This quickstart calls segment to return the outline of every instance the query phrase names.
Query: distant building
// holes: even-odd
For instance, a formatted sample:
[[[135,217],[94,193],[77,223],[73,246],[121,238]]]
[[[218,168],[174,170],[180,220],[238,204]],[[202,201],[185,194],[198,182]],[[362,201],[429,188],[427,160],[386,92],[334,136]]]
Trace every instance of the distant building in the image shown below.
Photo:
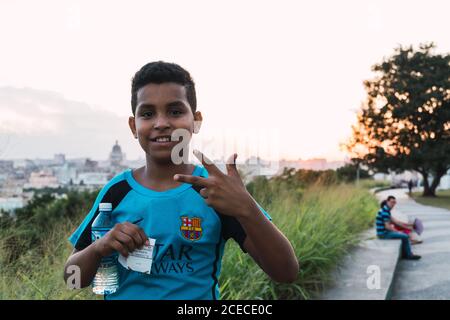
[[[282,173],[285,168],[293,168],[296,170],[302,169],[307,170],[313,170],[317,171],[326,170],[335,170],[346,165],[349,161],[328,161],[323,158],[314,158],[316,159],[298,160],[285,160],[283,159],[279,161],[279,169],[278,173]]]
[[[73,182],[73,183],[78,185],[97,186],[101,186],[105,185],[108,181],[109,174],[108,173],[98,172],[85,172],[83,173],[79,173],[77,177]]]
[[[56,169],[56,176],[59,184],[70,184],[70,180],[72,182],[76,179],[77,175],[77,169],[75,165],[72,165],[67,162],[64,165],[59,168]]]
[[[7,180],[8,178],[8,174],[6,173],[0,173],[0,186],[4,184]]]
[[[18,181],[10,179],[7,179],[0,184],[0,196],[5,197],[11,197],[18,196],[22,195],[23,191],[23,186],[20,181]]]
[[[37,169],[37,165],[34,162],[34,161],[27,159],[17,159],[19,160],[14,160],[14,169],[22,168],[25,169],[31,170],[35,170]]]
[[[117,139],[116,142],[112,149],[112,150],[109,157],[110,164],[113,166],[121,166],[123,161],[125,160],[125,155],[122,151],[120,146],[119,145]]]
[[[90,160],[89,158],[85,160],[84,168],[87,172],[91,172],[96,170],[97,168],[98,170],[98,161],[96,161]]]
[[[38,189],[47,188],[56,188],[60,187],[58,182],[57,177],[50,173],[42,170],[38,172],[32,172],[30,175],[29,182],[25,184],[24,188],[33,188]]]
[[[14,168],[14,161],[8,160],[0,160],[0,172],[9,172],[13,170]]]
[[[61,166],[65,164],[66,160],[65,158],[65,154],[55,154],[54,157],[54,164]]]

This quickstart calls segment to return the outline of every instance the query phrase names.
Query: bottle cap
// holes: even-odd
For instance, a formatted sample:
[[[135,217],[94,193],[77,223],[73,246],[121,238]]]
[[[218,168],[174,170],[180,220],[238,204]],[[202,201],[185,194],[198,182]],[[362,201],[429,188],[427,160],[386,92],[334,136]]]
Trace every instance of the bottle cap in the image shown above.
[[[99,206],[99,210],[106,211],[111,211],[112,209],[112,204],[110,203],[100,203]]]

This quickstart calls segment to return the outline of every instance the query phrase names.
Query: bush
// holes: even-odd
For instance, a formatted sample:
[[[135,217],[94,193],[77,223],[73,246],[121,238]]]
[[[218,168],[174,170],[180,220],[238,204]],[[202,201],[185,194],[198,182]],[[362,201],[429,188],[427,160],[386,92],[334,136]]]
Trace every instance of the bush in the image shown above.
[[[336,170],[337,175],[340,181],[347,182],[351,182],[356,180],[357,172],[357,165],[352,163],[353,164],[346,164],[345,166],[341,167]],[[368,171],[361,168],[360,169],[359,175],[360,179],[366,179],[370,178],[369,172]]]

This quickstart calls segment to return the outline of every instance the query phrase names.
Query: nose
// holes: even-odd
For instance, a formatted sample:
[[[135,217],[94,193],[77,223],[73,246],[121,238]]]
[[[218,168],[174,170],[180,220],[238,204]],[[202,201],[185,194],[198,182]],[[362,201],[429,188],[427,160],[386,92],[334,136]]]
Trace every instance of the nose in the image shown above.
[[[161,130],[165,129],[170,127],[170,125],[169,121],[167,117],[163,115],[158,115],[155,120],[153,127],[154,129]]]

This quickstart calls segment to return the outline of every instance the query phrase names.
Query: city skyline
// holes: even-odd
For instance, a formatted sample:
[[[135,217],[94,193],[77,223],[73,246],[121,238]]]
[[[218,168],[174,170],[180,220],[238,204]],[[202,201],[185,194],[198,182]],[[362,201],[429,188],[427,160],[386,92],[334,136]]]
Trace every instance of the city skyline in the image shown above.
[[[10,158],[4,157],[0,157],[0,161],[4,161],[35,160],[56,160],[62,157],[67,161],[74,160],[82,160],[87,159],[97,161],[103,161],[108,162],[110,157],[110,153],[104,155],[103,157],[97,158],[86,156],[81,155],[72,157],[67,157],[65,153],[56,152],[52,155],[47,157],[14,157]],[[276,159],[277,161],[282,162],[312,162],[317,161],[322,162],[335,163],[349,161],[349,158],[339,160],[335,160],[324,158],[319,157],[307,158],[302,158],[300,157],[296,159],[282,158]],[[128,161],[133,162],[143,160],[145,160],[145,155],[141,155],[136,158],[130,158],[126,156],[126,152],[123,152],[124,160],[126,162]],[[254,155],[239,160],[238,162],[243,162],[259,158],[262,161],[270,161],[268,159]],[[210,160],[226,160],[222,157],[220,158],[215,158]],[[189,159],[194,159],[192,160],[196,161],[194,156]],[[120,146],[118,139],[116,142]]]

